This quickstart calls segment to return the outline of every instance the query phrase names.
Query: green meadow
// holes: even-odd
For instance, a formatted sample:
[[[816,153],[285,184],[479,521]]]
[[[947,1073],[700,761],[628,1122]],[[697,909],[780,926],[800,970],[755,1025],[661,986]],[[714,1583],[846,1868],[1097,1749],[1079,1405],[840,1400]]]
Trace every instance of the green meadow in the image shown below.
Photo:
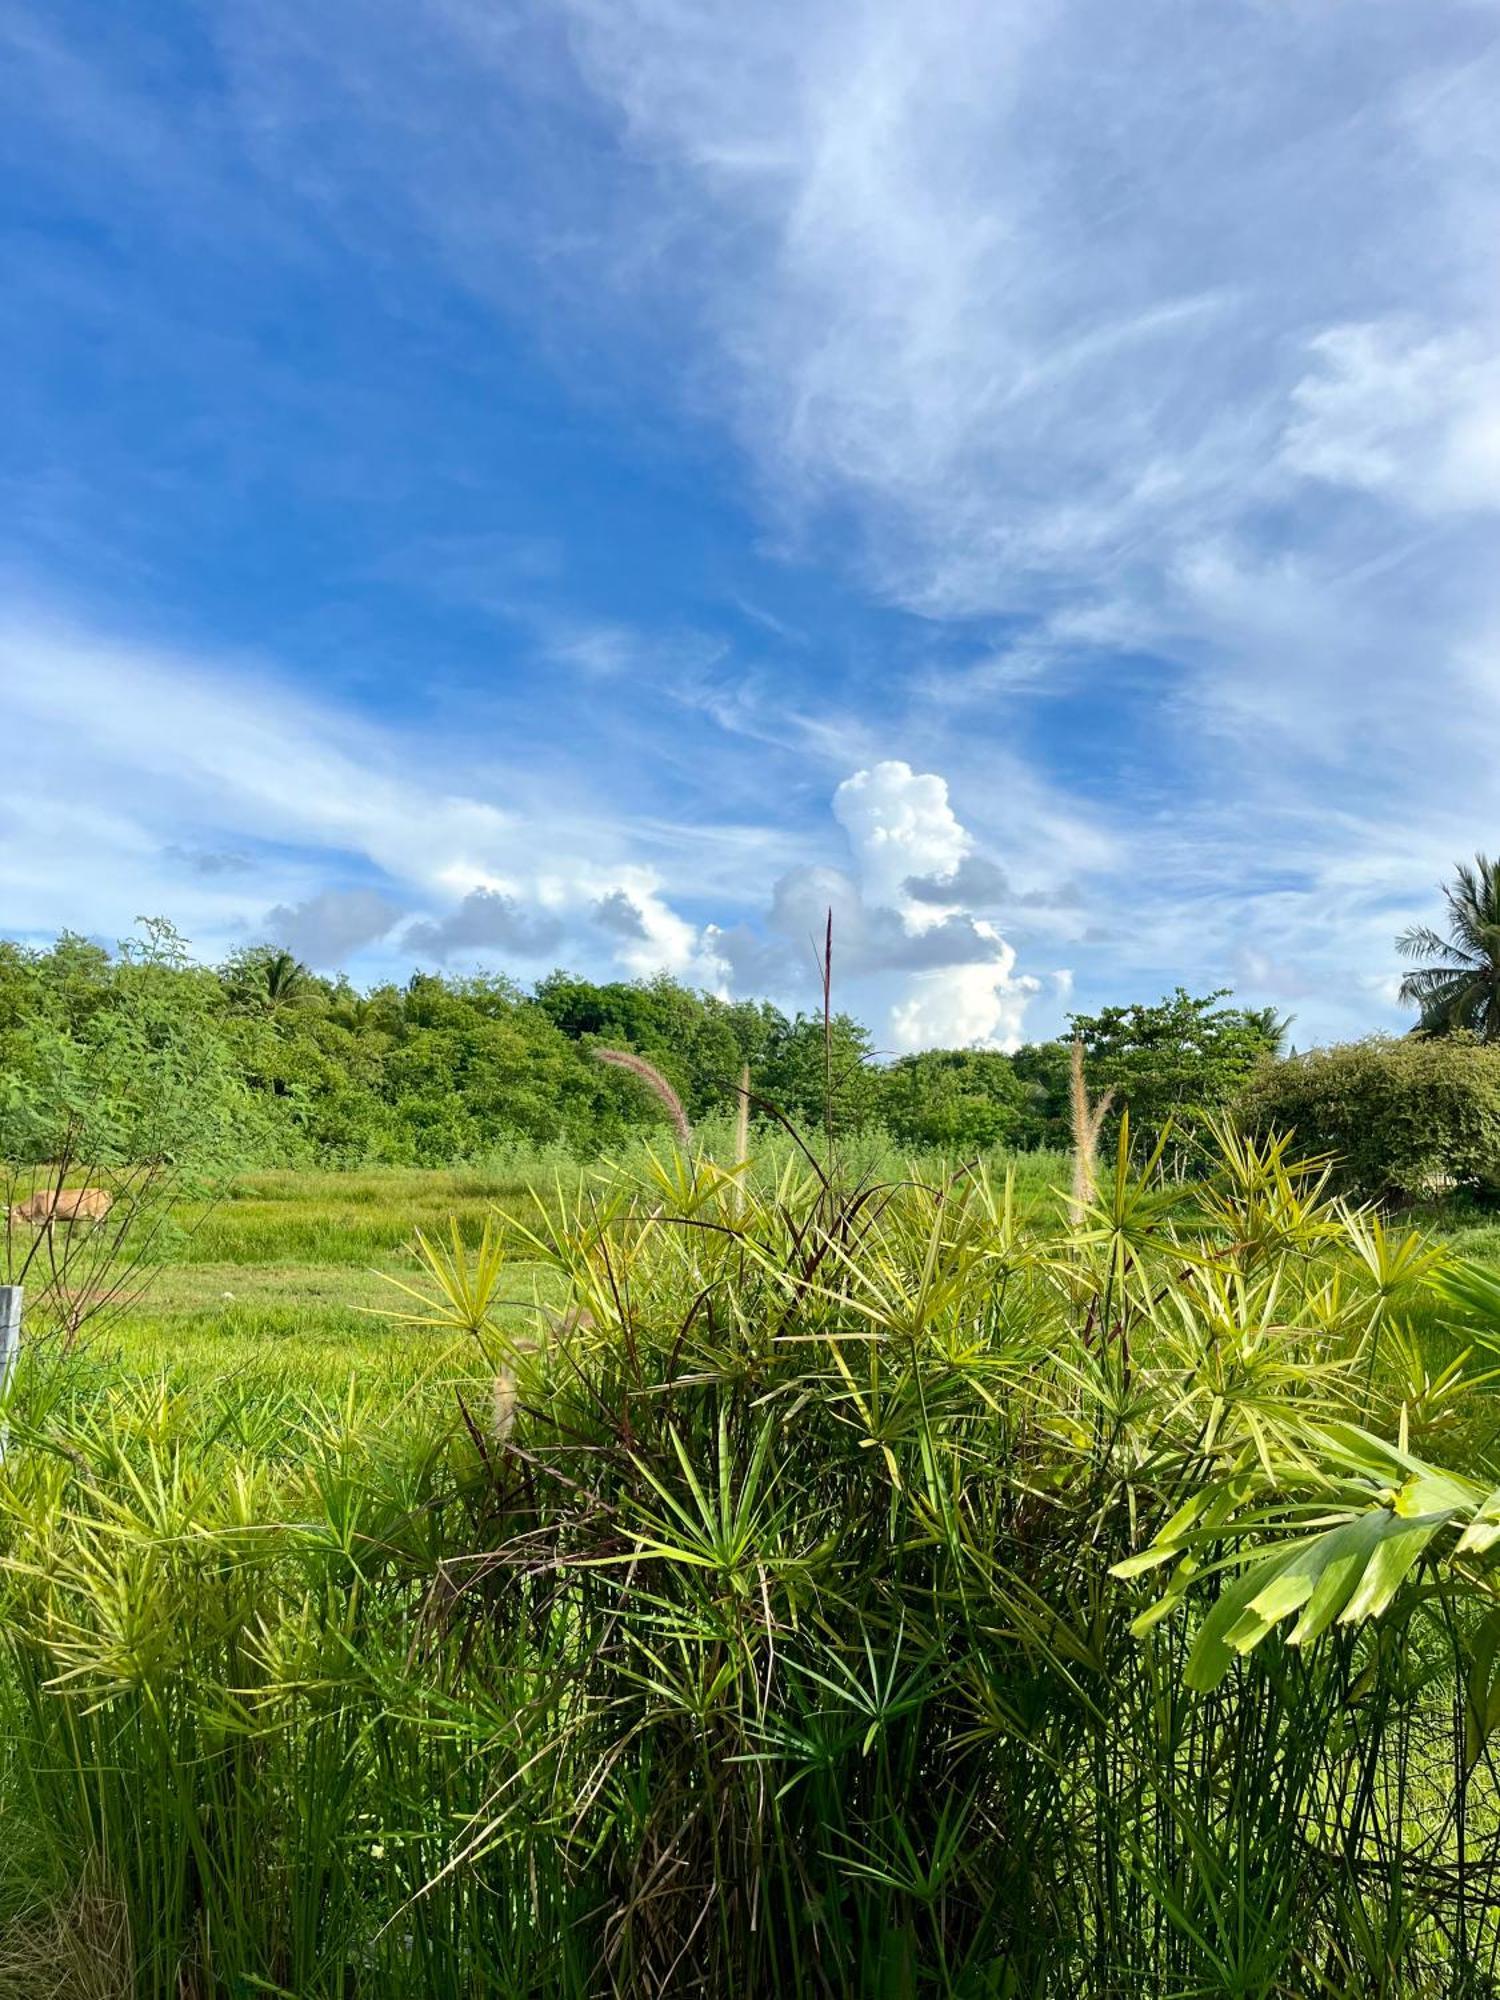
[[[451,1357],[451,1341],[390,1316],[417,1309],[400,1287],[421,1282],[423,1267],[416,1236],[451,1244],[453,1230],[471,1250],[488,1230],[508,1249],[506,1296],[494,1304],[508,1326],[522,1327],[557,1296],[556,1278],[529,1238],[556,1205],[605,1200],[618,1175],[639,1176],[654,1153],[640,1144],[594,1164],[523,1153],[493,1169],[268,1170],[228,1176],[210,1191],[175,1204],[148,1263],[128,1289],[135,1297],[90,1344],[130,1374],[165,1373],[183,1384],[230,1374],[280,1373],[324,1388],[371,1374],[391,1380],[430,1370],[439,1375]],[[1066,1155],[1042,1152],[997,1157],[992,1168],[1011,1177],[1023,1201],[1044,1206],[1068,1181]],[[885,1178],[944,1171],[941,1156],[907,1158],[881,1138],[849,1152],[849,1171]],[[765,1142],[765,1157],[785,1165],[796,1149],[775,1139]]]
[[[417,1307],[399,1287],[419,1281],[416,1232],[474,1244],[501,1209],[523,1217],[534,1212],[533,1182],[518,1174],[398,1169],[345,1174],[309,1171],[249,1174],[231,1179],[210,1197],[183,1203],[165,1232],[158,1260],[140,1274],[139,1298],[98,1338],[128,1372],[147,1376],[161,1371],[183,1384],[226,1375],[281,1375],[310,1387],[389,1383],[443,1370],[451,1360],[452,1340],[388,1317]],[[506,1311],[519,1325],[548,1291],[548,1273],[525,1256],[525,1244],[516,1236]]]

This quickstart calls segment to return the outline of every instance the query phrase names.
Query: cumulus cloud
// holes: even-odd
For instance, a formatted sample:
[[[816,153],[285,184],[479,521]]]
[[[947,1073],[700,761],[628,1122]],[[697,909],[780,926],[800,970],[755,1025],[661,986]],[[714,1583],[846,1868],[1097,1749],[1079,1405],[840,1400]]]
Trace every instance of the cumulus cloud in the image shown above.
[[[947,874],[909,875],[901,885],[905,897],[917,903],[982,910],[1010,901],[1012,893],[1007,875],[998,865],[977,855],[967,855]]]
[[[861,885],[843,871],[812,865],[786,872],[775,884],[767,924],[790,948],[805,947],[802,957],[813,964],[823,947],[825,921],[832,915],[835,954],[839,968],[853,978],[880,973],[921,970],[996,960],[999,949],[993,929],[966,912],[944,911],[928,922],[912,923],[887,905],[867,902]]]
[[[636,941],[648,940],[649,934],[641,909],[623,889],[614,889],[598,899],[592,906],[591,915],[595,924],[618,937]]]
[[[455,957],[472,957],[489,953],[503,953],[533,960],[554,949],[563,937],[563,926],[555,917],[523,908],[515,898],[497,889],[479,888],[470,892],[454,909],[440,918],[413,922],[402,935],[402,947],[420,956],[445,962]]]
[[[821,949],[826,919],[832,915],[835,977],[897,984],[888,1023],[897,1053],[933,1044],[1011,1046],[1018,1042],[1026,1007],[1042,985],[1034,977],[1017,975],[1015,951],[991,922],[963,905],[982,902],[1007,888],[1003,870],[973,854],[971,838],[953,810],[945,780],[936,773],[917,773],[903,760],[890,760],[853,774],[836,788],[832,807],[855,852],[854,872],[815,864],[787,871],[776,881],[762,936],[743,927],[718,938],[716,948],[740,978],[783,981],[789,967],[802,959],[810,971]]]
[[[875,964],[910,974],[902,996],[891,1006],[890,1027],[895,1049],[905,1051],[933,1044],[1012,1046],[1019,1041],[1024,1013],[1040,982],[1015,973],[1016,952],[991,922],[962,907],[995,894],[1006,886],[1002,870],[973,853],[974,842],[953,809],[946,781],[937,773],[917,773],[903,760],[888,760],[845,779],[834,796],[834,811],[850,838],[870,900],[859,945]]]
[[[1005,907],[1033,911],[1065,911],[1080,908],[1084,898],[1077,882],[1068,881],[1054,887],[1022,890],[1015,887],[1004,869],[979,855],[969,855],[948,875],[911,876],[903,884],[905,896],[914,902],[943,908],[983,912]]]
[[[1053,753],[1076,802],[1114,796],[1112,982],[1218,980],[1247,927],[1288,963],[1291,931],[1323,929],[1324,1032],[1348,1028],[1335,959],[1389,956],[1392,920],[1368,886],[1339,895],[1332,879],[1357,860],[1403,897],[1419,877],[1408,843],[1463,853],[1476,836],[1452,805],[1454,771],[1471,798],[1492,796],[1496,728],[1461,664],[1496,625],[1485,521],[1500,489],[1497,296],[1483,278],[1500,217],[1493,144],[1496,50],[1475,9],[1444,0],[1365,35],[1346,8],[1188,18],[1164,0],[1109,10],[1071,0],[1047,9],[968,4],[926,12],[879,0],[821,26],[792,5],[568,0],[584,75],[649,171],[611,219],[616,241],[631,243],[697,332],[693,384],[731,424],[804,547],[830,509],[854,525],[861,571],[876,592],[935,619],[1034,613],[1003,653],[1029,687],[1073,677],[1083,727],[1143,655],[1154,680],[1152,731],[1125,778],[1066,748]],[[947,773],[994,758],[986,724],[1016,680],[990,674],[955,712],[974,727],[921,751]],[[869,884],[872,901],[950,907],[903,884],[958,872],[951,860]],[[1415,661],[1431,700],[1409,699]]]
[[[912,1052],[930,1046],[980,1046],[1013,1049],[1022,1042],[1025,1012],[1033,996],[1041,990],[1041,983],[1035,976],[1014,974],[1015,951],[996,937],[997,955],[987,964],[972,964],[921,974],[911,982],[907,995],[892,1008],[891,1031],[896,1053]]]
[[[913,877],[944,877],[954,874],[969,855],[972,842],[951,808],[946,781],[935,773],[917,774],[906,761],[891,759],[857,772],[840,784],[833,797],[833,814],[845,829],[858,861],[865,892],[871,902],[902,910],[915,928],[937,920],[937,913],[907,891],[905,884]]]
[[[610,878],[585,865],[569,878],[544,881],[543,887],[554,902],[572,905],[582,901],[592,924],[613,937],[615,960],[620,969],[636,977],[649,977],[663,972],[710,991],[724,992],[733,976],[733,966],[720,954],[718,927],[693,922],[673,906],[655,869],[636,863],[613,871]]]
[[[383,893],[367,888],[325,890],[294,905],[279,904],[267,912],[262,928],[267,940],[282,946],[317,969],[339,969],[354,952],[386,936],[403,913],[400,905]]]

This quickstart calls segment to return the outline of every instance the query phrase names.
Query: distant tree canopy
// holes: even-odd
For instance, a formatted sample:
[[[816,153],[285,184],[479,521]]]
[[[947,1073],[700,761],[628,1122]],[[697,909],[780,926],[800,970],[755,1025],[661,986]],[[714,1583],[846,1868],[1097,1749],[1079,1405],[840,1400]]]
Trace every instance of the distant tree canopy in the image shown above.
[[[1069,1016],[1070,1029],[1083,1043],[1089,1090],[1094,1097],[1113,1092],[1109,1130],[1117,1130],[1120,1116],[1127,1109],[1134,1135],[1148,1144],[1173,1119],[1186,1137],[1195,1114],[1224,1110],[1234,1103],[1260,1066],[1277,1053],[1287,1025],[1272,1012],[1220,1005],[1229,998],[1226,990],[1195,997],[1180,988],[1157,1003],[1107,1007],[1098,1013]],[[1068,1146],[1069,1043],[1058,1041],[1021,1047],[1009,1061],[1013,1074],[1028,1090],[1027,1106],[1015,1136],[1015,1144]]]
[[[1086,1071],[1092,1091],[1113,1089],[1117,1106],[1129,1110],[1132,1125],[1144,1135],[1158,1132],[1168,1119],[1225,1107],[1235,1098],[1260,1063],[1276,1054],[1286,1026],[1266,1011],[1219,1005],[1230,997],[1226,988],[1195,998],[1180,987],[1159,1003],[1109,1007],[1094,1015],[1073,1015],[1072,1026],[1084,1045]]]
[[[315,974],[285,951],[257,945],[214,969],[195,964],[172,926],[153,921],[115,953],[70,933],[45,950],[0,941],[0,1150],[11,1157],[53,1157],[67,1132],[91,1159],[197,1155],[240,1164],[439,1164],[480,1158],[512,1144],[555,1144],[581,1156],[662,1124],[662,1107],[632,1074],[592,1060],[592,1049],[611,1046],[644,1055],[669,1078],[694,1122],[730,1113],[745,1064],[764,1116],[783,1115],[808,1132],[822,1130],[828,1079],[838,1133],[883,1127],[899,1145],[968,1156],[994,1146],[1066,1145],[1067,1041],[1036,1044],[1009,1055],[990,1049],[930,1050],[878,1067],[867,1030],[846,1013],[834,1015],[826,1053],[822,1015],[789,1016],[770,1003],[700,994],[665,976],[639,982],[595,982],[558,970],[527,990],[505,976],[441,977],[424,973],[367,991]],[[1184,1105],[1224,1104],[1274,1042],[1273,1023],[1182,991],[1164,1002],[1076,1017],[1095,1090],[1112,1085],[1146,1128]]]
[[[880,1118],[881,1080],[866,1030],[844,1013],[833,1018],[829,1063],[821,1017],[789,1017],[767,1002],[720,1000],[667,978],[601,984],[556,971],[528,991],[504,976],[441,977],[417,972],[405,983],[359,992],[345,979],[322,979],[283,950],[258,946],[239,951],[217,970],[195,965],[172,926],[154,921],[115,954],[71,933],[43,951],[0,940],[0,1150],[11,1157],[53,1157],[65,1143],[94,1161],[161,1153],[257,1163],[443,1163],[480,1157],[510,1144],[553,1144],[587,1155],[661,1122],[661,1107],[633,1076],[590,1059],[596,1046],[637,1051],[668,1075],[694,1121],[731,1111],[744,1066],[763,1105],[808,1128],[823,1124],[826,1077],[832,1075],[835,1128],[858,1132]]]

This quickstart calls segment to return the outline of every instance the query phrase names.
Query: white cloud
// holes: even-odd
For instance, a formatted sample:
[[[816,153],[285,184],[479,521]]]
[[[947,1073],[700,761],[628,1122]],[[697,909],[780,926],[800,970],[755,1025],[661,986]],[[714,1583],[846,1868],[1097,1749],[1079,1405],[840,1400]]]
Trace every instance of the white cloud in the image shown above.
[[[32,783],[46,774],[67,791],[113,800],[116,810],[141,824],[188,820],[244,832],[260,840],[356,848],[396,877],[435,884],[446,871],[479,870],[518,845],[518,817],[484,800],[411,780],[402,748],[371,725],[312,701],[263,673],[107,637],[48,616],[0,619],[0,659],[9,714],[33,730]]]
[[[990,908],[1013,899],[1014,894],[1004,871],[985,857],[969,854],[950,868],[930,874],[913,874],[903,882],[903,892],[915,902],[945,909]]]
[[[955,874],[974,844],[953,813],[945,780],[934,773],[916,774],[905,760],[887,760],[854,774],[839,785],[833,800],[834,815],[847,832],[859,864],[865,892],[869,900],[899,911],[913,930],[941,920],[942,908],[911,894],[905,885],[911,877],[945,877]]]
[[[1132,276],[1129,230],[1089,241],[1089,190],[1039,176],[1032,150],[1039,92],[1078,55],[1076,16],[976,1],[921,13],[893,4],[867,4],[822,21],[801,9],[708,4],[686,12],[661,0],[574,0],[575,44],[589,82],[624,115],[629,145],[674,174],[676,246],[729,374],[725,387],[742,437],[783,499],[799,505],[841,488],[896,510],[901,532],[872,552],[889,586],[910,600],[942,605],[1013,590],[1018,569],[1105,552],[1147,512],[1190,504],[1221,463],[1220,432],[1235,438],[1239,419],[1195,402],[1189,429],[1171,413],[1172,355],[1216,336],[1235,299],[1219,286],[1151,297]],[[1088,88],[1048,107],[1064,145],[1094,115]]]
[[[712,930],[690,922],[671,906],[654,871],[640,867],[626,867],[606,882],[586,871],[591,912],[601,900],[619,893],[633,908],[637,921],[636,931],[617,937],[615,955],[621,967],[636,978],[663,972],[711,991],[724,991],[730,970],[716,949]]]
[[[502,890],[480,886],[470,891],[456,906],[441,917],[411,924],[402,935],[402,947],[422,957],[442,962],[491,958],[497,953],[533,960],[547,954],[562,940],[563,926],[549,913],[528,911]]]
[[[675,912],[657,869],[626,857],[640,837],[627,825],[503,808],[461,785],[428,783],[412,769],[452,770],[451,746],[422,746],[299,694],[264,672],[100,635],[47,615],[0,622],[0,672],[9,720],[28,742],[26,765],[8,785],[4,807],[26,838],[0,841],[3,921],[20,930],[49,933],[66,924],[109,934],[141,908],[177,915],[210,954],[268,930],[325,965],[385,938],[403,907],[430,910],[405,936],[405,945],[429,953],[550,949],[603,896],[620,889],[640,912],[640,934],[617,941],[616,960],[632,974],[664,970],[718,984],[724,974],[696,926]],[[198,862],[204,826],[238,865],[205,871]],[[378,869],[385,885],[329,888],[328,876],[349,873],[352,856],[362,873]],[[491,779],[510,798],[526,796],[519,780]],[[613,847],[622,858],[612,866],[600,856]]]
[[[873,589],[941,623],[981,611],[1007,614],[1007,641],[977,668],[935,667],[900,739],[975,802],[972,836],[1030,890],[1078,874],[1112,917],[1085,985],[1222,981],[1246,932],[1293,983],[1323,982],[1308,1012],[1323,1033],[1369,1020],[1347,969],[1389,961],[1395,902],[1476,843],[1499,802],[1493,689],[1469,665],[1498,620],[1482,515],[1500,500],[1500,307],[1489,273],[1500,213],[1493,116],[1497,61],[1478,13],[1459,4],[1384,14],[1373,34],[1348,9],[1251,9],[1230,21],[1165,5],[911,8],[870,0],[825,21],[789,6],[573,0],[574,49],[597,100],[621,120],[625,173],[602,268],[675,304],[694,337],[689,392],[741,440],[789,541],[815,550],[826,508],[856,526],[855,556]],[[1091,697],[1147,659],[1156,677],[1150,720],[1116,768],[1070,746],[1060,703],[1055,787],[1030,768],[1016,797],[1002,717],[1061,686],[1088,730]],[[868,902],[899,907],[899,821],[850,825]],[[1337,879],[1352,864],[1370,879],[1353,891]]]
[[[908,972],[902,992],[890,1009],[890,1032],[897,1053],[937,1044],[1012,1047],[1019,1043],[1024,1012],[1041,982],[1015,973],[1016,951],[990,922],[963,909],[964,891],[977,873],[989,889],[1001,878],[999,869],[977,870],[972,838],[953,812],[947,782],[936,773],[916,773],[905,760],[886,760],[843,781],[833,797],[833,812],[848,834],[858,864],[861,888],[857,899],[844,892],[845,922],[853,925],[855,963]],[[952,883],[948,901],[928,889]]]
[[[988,925],[979,925],[997,944],[997,955],[991,963],[967,965],[919,974],[911,980],[906,996],[891,1011],[891,1034],[896,1053],[905,1053],[931,1046],[982,1046],[1013,1050],[1023,1039],[1024,1016],[1031,998],[1041,990],[1041,982],[1031,975],[1014,975],[1015,953]]]
[[[263,925],[264,935],[317,969],[337,969],[360,949],[387,936],[402,912],[399,904],[379,892],[365,887],[343,890],[325,890],[294,905],[279,905],[269,911]]]
[[[622,292],[657,287],[707,338],[687,379],[719,417],[727,416],[794,525],[831,498],[855,505],[877,586],[929,612],[1056,605],[1055,584],[1135,567],[1184,535],[1223,529],[1277,490],[1277,449],[1307,327],[1347,318],[1350,293],[1390,294],[1381,275],[1398,261],[1412,294],[1477,309],[1473,248],[1486,240],[1483,208],[1471,200],[1462,234],[1445,223],[1489,169],[1483,78],[1464,91],[1468,135],[1436,152],[1431,104],[1485,54],[1477,23],[1463,6],[1445,5],[1361,36],[1347,10],[1254,10],[1230,23],[1156,1],[1106,11],[1078,0],[1045,9],[977,0],[926,10],[875,0],[825,15],[773,1],[749,11],[729,0],[568,0],[573,48],[585,80],[622,129],[624,161],[598,255]],[[1487,450],[1453,469],[1455,490],[1488,483]],[[1493,299],[1472,340],[1493,348]]]
[[[1492,338],[1471,331],[1426,333],[1399,322],[1375,322],[1331,327],[1311,342],[1312,368],[1292,390],[1295,416],[1284,431],[1282,461],[1300,475],[1369,491],[1430,514],[1500,508],[1500,358]]]

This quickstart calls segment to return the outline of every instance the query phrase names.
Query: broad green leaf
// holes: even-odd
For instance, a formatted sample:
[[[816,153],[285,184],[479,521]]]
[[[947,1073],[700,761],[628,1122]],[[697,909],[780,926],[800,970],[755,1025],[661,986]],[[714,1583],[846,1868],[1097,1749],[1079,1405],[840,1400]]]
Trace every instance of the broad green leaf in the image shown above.
[[[1348,1535],[1348,1527],[1341,1527],[1311,1538],[1295,1547],[1289,1560],[1251,1600],[1250,1610],[1268,1623],[1273,1623],[1301,1608],[1313,1595],[1326,1569],[1341,1554],[1341,1540]]]
[[[1483,1501],[1457,1545],[1455,1554],[1485,1554],[1500,1537],[1500,1489],[1496,1489]]]
[[[1369,1511],[1324,1536],[1325,1554],[1317,1581],[1299,1620],[1288,1637],[1288,1643],[1299,1647],[1320,1637],[1342,1611],[1393,1518],[1386,1509]]]
[[[1204,1693],[1216,1687],[1230,1668],[1234,1652],[1243,1650],[1241,1628],[1253,1599],[1298,1558],[1301,1547],[1257,1553],[1246,1572],[1223,1591],[1205,1619],[1190,1654],[1184,1674],[1185,1686]],[[1252,1613],[1247,1629],[1262,1622]]]
[[[1478,1491],[1472,1483],[1452,1474],[1434,1468],[1412,1476],[1403,1486],[1397,1496],[1395,1512],[1405,1520],[1429,1515],[1467,1512],[1475,1503]]]
[[[1419,1558],[1434,1535],[1445,1523],[1446,1516],[1435,1515],[1408,1522],[1391,1517],[1354,1591],[1339,1616],[1339,1622],[1351,1624],[1379,1616],[1388,1606],[1404,1578]]]
[[[1111,1566],[1109,1574],[1117,1579],[1126,1580],[1145,1573],[1163,1564],[1172,1562],[1180,1553],[1179,1548],[1163,1540],[1158,1541]]]

